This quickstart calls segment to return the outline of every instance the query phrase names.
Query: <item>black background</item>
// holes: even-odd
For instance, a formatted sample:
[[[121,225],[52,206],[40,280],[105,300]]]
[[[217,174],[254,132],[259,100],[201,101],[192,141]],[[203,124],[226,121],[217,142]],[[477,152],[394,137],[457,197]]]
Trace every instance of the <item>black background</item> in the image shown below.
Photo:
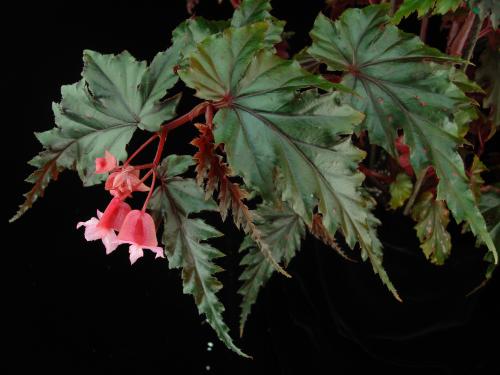
[[[429,264],[419,250],[411,221],[397,214],[390,216],[377,211],[383,222],[380,234],[385,246],[385,265],[405,301],[402,305],[393,299],[367,264],[347,262],[309,236],[290,266],[291,280],[275,275],[262,292],[249,320],[244,337],[236,342],[255,359],[243,360],[225,348],[197,312],[191,296],[182,295],[179,271],[169,271],[166,260],[155,260],[150,253],[131,267],[124,247],[106,257],[101,243],[85,243],[82,232],[74,230],[76,222],[94,216],[96,208],[104,209],[108,197],[101,187],[83,188],[75,173],[66,172],[48,188],[46,196],[27,215],[4,230],[2,273],[6,276],[3,310],[8,312],[3,325],[9,336],[2,335],[8,348],[5,374],[46,373],[88,374],[95,373],[179,374],[252,374],[260,372],[280,374],[345,374],[363,371],[412,374],[479,374],[500,371],[498,354],[499,326],[499,280],[497,275],[487,287],[469,298],[464,295],[479,283],[485,266],[470,234],[458,237],[456,225],[450,225],[454,234],[453,255],[445,266],[439,268]],[[76,82],[80,78],[82,49],[92,49],[105,53],[117,53],[126,49],[139,59],[151,60],[156,53],[168,47],[171,30],[187,16],[183,1],[165,1],[160,5],[143,1],[128,5],[122,2],[103,8],[104,2],[51,4],[35,7],[20,3],[4,14],[4,21],[15,21],[3,32],[6,69],[3,76],[10,102],[3,109],[3,160],[9,171],[4,176],[4,223],[14,212],[28,186],[23,180],[32,169],[25,162],[41,149],[31,132],[47,130],[53,126],[51,102],[60,100],[60,85]],[[219,275],[225,286],[219,294],[227,308],[225,318],[236,338],[238,317],[238,248],[241,235],[229,222],[222,224],[215,221],[228,235],[214,243],[228,255],[221,263],[227,271]],[[288,21],[287,29],[297,32],[290,42],[294,52],[309,42],[307,34],[323,2],[308,0],[292,7],[288,1],[275,1],[273,14]],[[178,129],[167,143],[167,151],[179,153],[193,153],[194,149],[186,144],[195,133],[191,127]],[[197,13],[210,18],[228,18],[232,12],[229,4],[217,5],[216,1],[202,0]],[[429,35],[431,45],[442,46],[445,37],[439,30],[439,20],[432,20]],[[178,109],[181,115],[196,102],[185,97]],[[411,20],[405,24],[408,31],[417,31]],[[215,345],[211,351],[207,350],[209,341]]]

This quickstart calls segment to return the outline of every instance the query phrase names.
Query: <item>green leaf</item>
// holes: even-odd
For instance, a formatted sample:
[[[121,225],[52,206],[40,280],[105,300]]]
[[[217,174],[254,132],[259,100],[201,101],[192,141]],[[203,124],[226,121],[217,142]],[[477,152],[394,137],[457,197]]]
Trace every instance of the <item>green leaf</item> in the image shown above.
[[[395,26],[388,24],[387,6],[379,5],[345,11],[338,21],[334,22],[319,14],[311,34],[313,41],[309,53],[326,64],[331,70],[344,71],[342,83],[357,92],[358,96],[344,96],[344,102],[367,114],[362,128],[367,129],[372,142],[382,147],[396,159],[395,140],[401,127],[404,131],[405,139],[410,148],[410,161],[417,174],[431,166],[435,168],[439,180],[437,200],[445,200],[458,223],[465,220],[470,223],[473,233],[482,240],[497,260],[496,249],[487,231],[484,219],[476,205],[465,174],[463,162],[456,149],[463,143],[462,135],[467,121],[474,117],[474,110],[469,99],[454,83],[454,78],[460,82],[461,87],[465,87],[463,75],[457,74],[453,67],[434,63],[428,60],[455,61],[450,57],[424,45],[419,38],[402,32]]]
[[[487,94],[483,101],[483,108],[490,108],[490,115],[494,125],[500,128],[500,79],[499,75],[500,69],[500,49],[493,50],[487,47],[480,57],[480,65],[476,72],[475,78],[479,84],[486,88]]]
[[[234,12],[232,19],[220,21],[208,20],[198,16],[184,21],[173,31],[172,36],[173,45],[180,47],[179,51],[182,56],[187,56],[197,48],[197,45],[210,36],[221,32],[230,26],[235,27],[241,27],[256,23],[267,23],[268,27],[266,31],[265,40],[266,46],[271,47],[275,44],[280,42],[285,23],[286,22],[278,20],[270,14],[271,6],[269,0],[244,0]],[[185,59],[180,59],[182,68],[186,65]]]
[[[253,23],[266,21],[269,23],[269,27],[266,33],[265,41],[267,45],[271,46],[280,42],[285,23],[286,22],[278,20],[270,14],[271,5],[269,0],[243,0],[238,8],[234,12],[231,22],[231,26],[237,28],[249,25]]]
[[[390,203],[390,208],[394,210],[400,207],[402,207],[411,194],[413,189],[413,184],[411,178],[407,174],[403,173],[399,173],[396,177],[395,181],[392,182],[389,187],[391,196]]]
[[[273,258],[278,262],[284,261],[287,265],[299,250],[301,240],[305,234],[305,226],[302,220],[295,212],[285,205],[280,209],[264,204],[259,206],[253,213],[255,217],[254,223],[261,232],[263,241],[268,244],[271,250]],[[238,291],[243,297],[241,305],[240,328],[240,334],[242,334],[246,322],[251,311],[251,308],[257,299],[259,291],[269,280],[275,269],[265,257],[260,250],[256,243],[247,235],[238,251],[246,253],[239,264],[245,268],[239,278],[244,283]]]
[[[404,18],[408,17],[410,15],[414,12],[418,12],[418,17],[422,17],[428,14],[444,14],[450,11],[455,11],[459,6],[462,2],[462,0],[405,0],[401,5],[393,17],[393,22],[397,24]]]
[[[209,36],[222,31],[231,24],[227,21],[218,21],[208,20],[202,17],[197,17],[195,18],[191,18],[184,21],[172,31],[172,40],[173,46],[178,46],[181,56],[186,56],[194,50],[196,49],[197,44],[201,42]],[[182,67],[184,63],[180,58]]]
[[[127,51],[117,55],[102,55],[96,52],[84,51],[84,62],[83,79],[78,83],[61,87],[62,101],[58,104],[53,104],[56,127],[51,130],[35,134],[46,150],[29,163],[38,168],[27,180],[34,184],[32,190],[25,195],[26,199],[12,220],[19,218],[42,194],[51,179],[57,177],[57,173],[65,169],[77,170],[85,185],[90,185],[100,182],[105,176],[95,174],[95,158],[103,156],[105,150],[109,151],[122,161],[126,158],[126,146],[137,128],[155,131],[159,129],[162,122],[175,116],[175,108],[179,99],[178,95],[162,101],[166,93],[178,80],[172,69],[177,60],[178,52],[174,47],[157,55],[149,67],[143,62],[136,61]]]
[[[264,40],[268,24],[258,23],[246,27],[226,30],[222,34],[207,38],[190,57],[190,67],[179,72],[184,82],[193,89],[200,98],[218,101],[225,100],[230,102],[227,108],[221,108],[215,117],[215,142],[224,143],[229,163],[234,171],[242,176],[248,188],[258,191],[266,201],[287,201],[309,226],[316,207],[323,216],[324,225],[333,237],[339,226],[351,248],[359,241],[365,258],[370,257],[375,270],[396,296],[395,290],[381,266],[381,248],[376,236],[376,220],[370,212],[371,203],[359,192],[363,177],[357,170],[358,163],[366,154],[353,146],[349,137],[355,127],[363,118],[362,114],[345,105],[339,106],[336,102],[336,93],[320,96],[313,90],[298,95],[298,90],[317,87],[327,90],[335,86],[321,77],[308,73],[295,61],[283,60],[264,48]],[[276,182],[283,187],[278,195],[275,187]]]
[[[486,221],[489,232],[497,248],[500,248],[500,188],[498,185],[490,190],[481,194],[479,205],[481,211]],[[487,253],[484,259],[490,263],[490,264],[486,273],[486,280],[490,279],[497,266],[494,259],[490,253]]]
[[[176,48],[157,54],[148,69],[146,62],[137,62],[127,51],[117,55],[103,55],[93,51],[84,51],[84,67],[83,76],[96,101],[94,105],[104,114],[124,124],[132,124],[139,128],[151,131],[158,131],[165,120],[173,117],[175,105],[178,98],[172,99],[162,102],[161,100],[165,95],[166,91],[176,83],[177,78],[173,70],[178,58]]]
[[[436,200],[431,192],[423,192],[419,197],[416,204],[412,207],[412,217],[417,223],[415,227],[418,237],[421,243],[421,247],[425,255],[433,264],[442,265],[449,256],[451,251],[451,237],[446,228],[449,222],[449,212],[444,202],[440,200]]]
[[[162,162],[158,170],[159,174],[160,186],[154,191],[149,207],[155,216],[163,218],[163,232],[162,241],[165,247],[170,269],[182,268],[183,289],[184,293],[193,295],[200,314],[204,314],[207,320],[222,342],[230,349],[242,356],[247,357],[234,343],[229,334],[229,329],[223,320],[222,314],[224,307],[215,294],[222,288],[222,284],[213,275],[223,270],[213,260],[225,255],[205,241],[211,238],[222,236],[220,232],[200,219],[190,216],[203,211],[217,211],[217,205],[211,198],[206,201],[204,191],[197,184],[194,179],[186,179],[176,176],[181,173],[194,163],[191,156],[183,156],[171,155]]]

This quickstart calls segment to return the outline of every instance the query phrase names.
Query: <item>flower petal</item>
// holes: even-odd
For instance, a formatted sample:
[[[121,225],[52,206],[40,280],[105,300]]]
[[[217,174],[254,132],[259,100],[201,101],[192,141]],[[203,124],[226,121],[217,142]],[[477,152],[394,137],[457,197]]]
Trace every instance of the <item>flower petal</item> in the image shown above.
[[[161,247],[155,246],[157,247],[144,247],[144,249],[148,249],[152,251],[156,254],[155,257],[155,259],[160,258],[165,258],[164,251],[165,250]]]
[[[107,235],[102,238],[102,241],[106,249],[106,254],[108,255],[113,251],[119,246],[115,232],[112,230],[110,231],[109,231]]]
[[[132,244],[129,248],[130,260],[131,264],[134,264],[138,258],[142,257],[144,255],[143,253],[143,249],[140,247],[136,245]]]
[[[105,150],[105,156],[101,158],[96,158],[95,162],[96,166],[96,173],[99,174],[103,174],[111,171],[116,168],[117,164],[117,161],[114,155],[112,155],[109,151]]]

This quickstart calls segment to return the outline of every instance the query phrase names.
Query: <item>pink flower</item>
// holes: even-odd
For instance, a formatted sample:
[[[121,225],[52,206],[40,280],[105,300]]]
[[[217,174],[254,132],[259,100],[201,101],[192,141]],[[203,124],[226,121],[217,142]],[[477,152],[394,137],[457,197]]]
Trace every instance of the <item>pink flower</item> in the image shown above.
[[[105,152],[105,156],[102,158],[96,158],[95,163],[96,164],[95,169],[97,174],[103,174],[109,172],[113,170],[117,167],[117,161],[114,155],[110,153],[110,152],[106,150]]]
[[[149,191],[149,187],[140,181],[139,174],[140,176],[140,171],[132,166],[126,166],[119,171],[112,173],[108,178],[105,184],[105,189],[110,191],[111,194],[115,197],[124,198],[131,194],[134,191]]]
[[[79,222],[77,225],[77,229],[85,225],[85,239],[88,241],[92,241],[101,239],[106,249],[106,254],[108,254],[115,250],[118,245],[116,242],[117,238],[114,230],[120,230],[126,216],[131,210],[130,206],[128,204],[117,198],[113,198],[103,213],[97,210],[97,218],[94,217],[85,222]]]
[[[165,256],[164,255],[162,247],[158,247],[155,225],[152,217],[148,213],[137,210],[133,210],[128,213],[125,219],[118,235],[117,244],[127,243],[130,244],[129,251],[131,265],[139,258],[143,256],[143,249],[148,249],[156,253],[156,258]]]

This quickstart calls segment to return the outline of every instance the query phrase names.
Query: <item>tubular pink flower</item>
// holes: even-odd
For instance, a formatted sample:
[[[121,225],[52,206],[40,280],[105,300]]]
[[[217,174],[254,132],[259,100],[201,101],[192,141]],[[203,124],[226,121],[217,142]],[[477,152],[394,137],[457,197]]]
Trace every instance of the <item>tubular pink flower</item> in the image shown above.
[[[97,174],[103,174],[109,172],[113,170],[117,167],[117,161],[114,155],[110,153],[110,152],[106,150],[105,152],[105,156],[101,158],[96,158],[95,163],[95,169]]]
[[[97,218],[94,217],[85,222],[79,222],[77,225],[77,229],[85,225],[85,239],[88,241],[92,241],[101,239],[106,249],[106,254],[110,253],[116,249],[118,245],[116,241],[117,237],[115,231],[118,231],[122,225],[126,216],[131,210],[130,206],[126,203],[117,198],[113,198],[103,213],[97,210]]]
[[[143,256],[143,249],[148,249],[152,251],[156,254],[155,258],[164,257],[163,248],[158,246],[155,225],[152,217],[148,213],[137,210],[133,210],[128,213],[118,234],[117,243],[120,244],[125,243],[130,244],[129,251],[131,265],[139,258]]]
[[[119,171],[112,173],[108,178],[105,184],[105,189],[110,191],[111,194],[115,197],[123,198],[128,196],[134,191],[143,191],[141,192],[149,191],[149,187],[140,181],[139,174],[140,176],[140,171],[132,166],[126,166]]]

